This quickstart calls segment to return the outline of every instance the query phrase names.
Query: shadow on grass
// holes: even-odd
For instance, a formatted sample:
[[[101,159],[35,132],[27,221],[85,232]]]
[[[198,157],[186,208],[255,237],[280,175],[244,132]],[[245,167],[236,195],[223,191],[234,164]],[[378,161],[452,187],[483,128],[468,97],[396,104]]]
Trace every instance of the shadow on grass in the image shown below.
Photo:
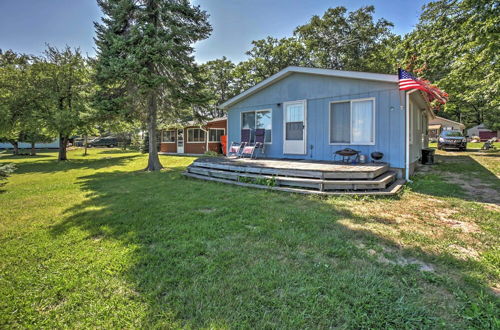
[[[99,173],[79,178],[81,189],[88,192],[88,200],[66,210],[66,219],[52,228],[53,236],[63,235],[77,228],[85,231],[87,237],[71,249],[97,249],[106,242],[125,247],[135,246],[129,264],[119,266],[116,274],[132,285],[147,306],[147,313],[140,322],[141,326],[166,327],[242,327],[271,328],[344,327],[349,328],[432,327],[438,324],[461,327],[479,322],[491,322],[493,312],[461,318],[462,313],[470,307],[467,302],[457,301],[455,290],[458,286],[456,282],[436,272],[420,272],[415,265],[400,265],[380,262],[360,247],[360,243],[369,247],[382,245],[397,249],[397,242],[386,240],[369,231],[352,229],[341,223],[347,219],[359,224],[381,222],[390,226],[394,221],[381,215],[365,217],[354,214],[351,210],[330,205],[325,200],[284,193],[257,190],[182,178],[183,166],[156,173],[130,172]],[[448,255],[429,255],[418,249],[398,249],[399,254],[417,256],[427,262],[451,263],[466,275],[466,268],[483,266],[458,260]],[[458,288],[466,300],[477,301],[474,295],[468,295]],[[469,278],[475,288],[484,288],[484,284]],[[113,158],[116,166],[122,159]]]
[[[0,160],[4,160],[21,159],[41,159],[45,158],[52,157],[52,155],[48,155],[49,151],[48,151],[46,152],[39,152],[38,151],[36,155],[30,155],[29,153],[21,155],[14,155],[10,152],[8,152],[0,153]],[[55,151],[50,151],[52,153]]]
[[[115,148],[97,148],[93,147],[95,148],[89,148],[89,150],[98,150],[99,152],[99,154],[120,154],[125,153],[138,152],[135,150],[126,150]],[[83,147],[82,150],[83,152]]]
[[[16,173],[20,174],[31,173],[40,173],[63,172],[75,169],[81,170],[88,169],[96,170],[112,166],[120,166],[140,156],[141,155],[127,155],[129,156],[113,157],[105,157],[97,159],[69,159],[66,161],[61,162],[56,159],[44,160],[27,163],[18,163]]]

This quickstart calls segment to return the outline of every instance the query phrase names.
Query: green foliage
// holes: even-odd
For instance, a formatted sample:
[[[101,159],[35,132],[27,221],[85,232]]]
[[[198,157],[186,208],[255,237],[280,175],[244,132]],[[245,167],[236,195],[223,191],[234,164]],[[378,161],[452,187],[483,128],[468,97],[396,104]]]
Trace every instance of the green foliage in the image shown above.
[[[140,148],[141,153],[149,153],[149,141],[150,137],[149,132],[145,132],[142,141]],[[159,151],[160,149],[160,145],[161,141],[160,134],[157,134],[156,137],[156,151]]]
[[[374,6],[367,6],[348,13],[345,7],[329,8],[321,17],[314,15],[307,24],[297,27],[295,31],[295,36],[304,43],[307,52],[310,56],[310,62],[315,66],[330,69],[375,72],[394,72],[395,68],[391,67],[379,54],[385,50],[386,40],[394,36],[390,31],[394,24],[384,19],[374,21],[373,14],[375,10]]]
[[[263,178],[259,177],[255,178],[249,177],[239,177],[238,180],[239,182],[252,184],[263,185],[267,186],[272,187],[276,186],[276,179],[275,177],[269,178]]]
[[[20,141],[27,142],[45,142],[53,140],[53,135],[45,126],[40,113],[40,105],[42,101],[38,96],[35,81],[36,70],[33,69],[33,64],[37,58],[21,54],[17,54],[10,50],[0,54],[0,140],[7,141],[15,145]]]
[[[387,73],[393,73],[397,70],[396,58],[402,58],[403,54],[396,46],[402,38],[391,33],[390,28],[394,25],[385,19],[374,20],[373,15],[375,10],[373,6],[368,6],[349,13],[345,7],[337,7],[328,9],[322,17],[313,16],[307,24],[297,27],[292,37],[278,39],[270,37],[252,42],[252,48],[246,53],[250,58],[236,65],[224,58],[208,62],[203,67],[207,79],[205,83],[208,93],[212,95],[210,116],[220,116],[222,112],[217,112],[215,105],[220,104],[235,95],[289,66],[300,66]]]
[[[98,3],[104,14],[102,22],[95,24],[97,37],[96,41],[98,56],[95,65],[95,78],[99,86],[96,96],[96,104],[102,112],[111,117],[118,116],[126,120],[139,120],[147,124],[150,137],[155,138],[158,127],[157,122],[159,117],[164,121],[172,120],[179,117],[181,113],[188,111],[194,106],[205,103],[208,99],[202,91],[200,72],[194,61],[192,43],[207,38],[211,30],[206,13],[197,6],[193,6],[187,1],[161,0],[152,1],[110,0],[99,0]],[[149,147],[150,160],[146,170],[159,170],[161,166],[153,143]]]
[[[204,156],[212,157],[216,157],[220,156],[217,152],[210,150],[208,152],[207,150],[204,154]]]
[[[488,127],[495,130],[500,129],[500,63],[499,58],[500,40],[498,36],[498,32],[500,25],[500,6],[493,1],[483,0],[440,0],[431,2],[425,5],[416,29],[404,38],[401,48],[405,54],[403,64],[409,69],[417,73],[441,87],[450,95],[449,101],[444,108],[444,116],[465,123],[468,127],[483,123]]]
[[[15,168],[15,165],[11,163],[6,163],[8,164],[0,164],[0,186],[1,186],[5,183],[2,181],[6,180],[9,175],[14,172]]]
[[[230,61],[225,57],[207,62],[201,65],[200,67],[204,84],[205,92],[209,97],[208,102],[203,106],[197,108],[199,116],[210,119],[222,117],[225,115],[223,111],[217,108],[217,106],[226,100],[236,95],[239,91],[237,88],[235,77],[235,64]]]

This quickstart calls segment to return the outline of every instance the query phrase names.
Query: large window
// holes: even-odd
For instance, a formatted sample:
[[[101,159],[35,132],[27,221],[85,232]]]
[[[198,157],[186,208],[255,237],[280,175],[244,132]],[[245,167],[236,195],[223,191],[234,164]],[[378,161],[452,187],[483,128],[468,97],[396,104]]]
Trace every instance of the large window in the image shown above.
[[[187,142],[190,143],[196,143],[205,142],[205,131],[199,128],[189,128],[188,131],[187,138]]]
[[[254,139],[254,129],[265,129],[265,143],[272,143],[272,110],[258,110],[260,111],[243,112],[241,118],[241,129],[252,129],[252,139]]]
[[[375,120],[375,99],[361,99],[342,102],[332,102],[330,105],[330,144],[337,144],[369,145],[374,144],[375,140],[374,126]]]
[[[162,142],[165,143],[175,143],[176,139],[176,131],[174,130],[169,130],[167,131],[163,131],[162,138]]]
[[[209,142],[221,142],[221,135],[222,137],[225,133],[225,129],[221,128],[210,128],[209,131]]]

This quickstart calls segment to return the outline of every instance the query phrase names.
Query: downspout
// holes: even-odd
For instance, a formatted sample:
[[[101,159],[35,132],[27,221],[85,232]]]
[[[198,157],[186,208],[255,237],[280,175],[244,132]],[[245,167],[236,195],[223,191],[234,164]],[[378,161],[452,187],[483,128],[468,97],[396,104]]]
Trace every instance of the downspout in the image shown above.
[[[406,147],[405,154],[405,180],[410,183],[412,183],[409,172],[410,170],[410,94],[417,91],[417,89],[414,89],[407,92],[406,93],[406,100],[405,127],[406,127],[405,142]]]

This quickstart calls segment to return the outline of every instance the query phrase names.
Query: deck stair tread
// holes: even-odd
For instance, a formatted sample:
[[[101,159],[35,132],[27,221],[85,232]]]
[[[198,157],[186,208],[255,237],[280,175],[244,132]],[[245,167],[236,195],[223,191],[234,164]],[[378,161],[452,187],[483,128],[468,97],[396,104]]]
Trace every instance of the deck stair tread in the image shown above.
[[[404,181],[397,180],[396,172],[390,170],[388,163],[347,164],[315,161],[259,159],[232,159],[216,157],[204,157],[196,160],[188,167],[184,175],[195,178],[257,188],[304,193],[331,194],[368,194],[375,195],[396,193],[401,187]],[[258,181],[260,180],[273,180],[271,181]]]
[[[201,168],[195,166],[187,168],[189,172],[197,174],[204,173],[211,174],[232,175],[240,177],[274,179],[278,181],[302,182],[306,183],[329,184],[340,184],[338,185],[347,184],[377,184],[385,182],[393,178],[397,175],[392,171],[388,171],[384,173],[373,179],[326,179],[310,178],[294,177],[274,175],[251,174],[247,173],[241,173],[221,170]]]
[[[242,186],[255,188],[298,193],[305,194],[332,195],[376,195],[380,196],[393,195],[398,193],[405,183],[405,180],[401,179],[397,179],[384,189],[380,189],[359,191],[323,191],[307,189],[303,189],[290,187],[268,186],[249,183],[245,183],[237,181],[217,178],[186,172],[182,175],[189,177],[210,181],[225,183]]]
[[[385,163],[375,163],[352,165],[333,163],[327,163],[296,161],[270,160],[219,159],[205,158],[201,158],[193,162],[192,166],[238,172],[243,172],[256,174],[295,177],[301,177],[325,179],[373,179],[388,171],[390,167]]]

